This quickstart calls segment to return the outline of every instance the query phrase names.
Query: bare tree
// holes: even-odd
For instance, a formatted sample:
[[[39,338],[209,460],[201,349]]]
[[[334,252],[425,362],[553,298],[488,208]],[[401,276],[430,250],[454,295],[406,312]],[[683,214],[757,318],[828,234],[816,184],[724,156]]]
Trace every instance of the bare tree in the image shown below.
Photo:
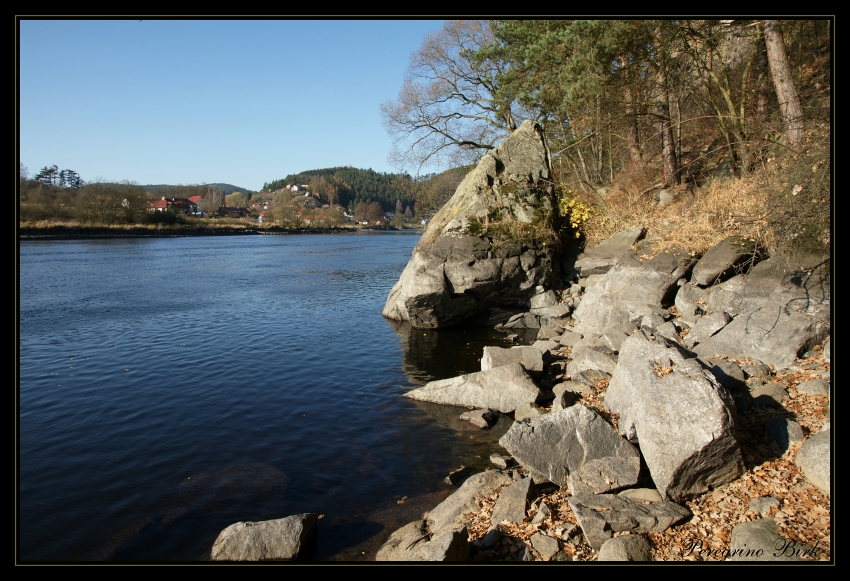
[[[801,102],[795,87],[788,62],[781,29],[778,22],[774,20],[763,20],[764,35],[769,66],[785,127],[786,144],[793,149],[799,144],[804,128],[804,117]]]
[[[493,34],[485,20],[447,21],[442,29],[428,34],[419,50],[413,53],[403,86],[395,100],[385,102],[381,107],[384,125],[394,141],[393,160],[400,167],[415,165],[420,168],[428,162],[448,161],[455,165],[473,162],[517,127],[510,104],[496,97],[496,77],[501,70],[499,62],[475,57],[476,50],[493,42]]]

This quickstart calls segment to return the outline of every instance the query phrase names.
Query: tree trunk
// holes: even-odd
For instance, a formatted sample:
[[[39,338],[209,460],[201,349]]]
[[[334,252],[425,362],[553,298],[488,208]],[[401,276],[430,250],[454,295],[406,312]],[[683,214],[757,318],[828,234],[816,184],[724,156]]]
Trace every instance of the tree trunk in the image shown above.
[[[669,96],[666,84],[666,75],[662,67],[659,73],[659,88],[656,100],[659,133],[660,135],[664,184],[678,184],[679,180],[678,169],[669,108]]]
[[[628,126],[626,139],[629,155],[630,162],[636,162],[640,160],[640,155],[637,117],[635,111],[635,105],[628,79],[625,86],[625,115]],[[626,67],[626,59],[622,56],[620,60],[622,67]]]
[[[783,38],[778,22],[774,20],[763,20],[764,32],[769,66],[785,126],[786,144],[793,149],[799,144],[802,137],[804,122],[803,112],[800,100],[795,88],[786,54]]]

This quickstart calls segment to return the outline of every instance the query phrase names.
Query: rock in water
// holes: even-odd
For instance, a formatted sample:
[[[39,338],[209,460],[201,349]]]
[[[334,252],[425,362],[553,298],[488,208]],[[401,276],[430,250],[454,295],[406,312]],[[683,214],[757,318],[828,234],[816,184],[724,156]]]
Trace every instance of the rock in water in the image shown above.
[[[211,559],[215,561],[312,560],[315,555],[318,515],[310,513],[305,513],[284,518],[259,522],[238,522],[229,526],[220,533],[212,548]]]
[[[389,294],[383,313],[388,319],[409,321],[415,328],[433,328],[449,326],[475,315],[500,306],[528,307],[537,285],[548,286],[557,260],[554,250],[532,235],[527,242],[516,242],[507,232],[511,226],[521,226],[531,231],[537,222],[551,211],[553,206],[553,190],[548,183],[550,163],[540,125],[526,120],[508,139],[484,156],[476,168],[465,177],[453,196],[434,217],[414,250],[412,258]]]

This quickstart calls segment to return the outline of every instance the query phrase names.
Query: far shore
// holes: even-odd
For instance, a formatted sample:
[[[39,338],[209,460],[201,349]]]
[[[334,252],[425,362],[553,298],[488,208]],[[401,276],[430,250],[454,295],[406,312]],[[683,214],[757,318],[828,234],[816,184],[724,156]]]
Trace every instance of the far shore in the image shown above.
[[[276,227],[249,226],[241,227],[196,227],[150,228],[141,226],[137,227],[111,227],[63,226],[33,227],[18,227],[18,240],[64,240],[118,238],[148,238],[204,236],[257,235],[337,234],[364,232],[422,232],[421,229],[403,229],[378,227],[374,228],[353,227],[295,229]]]

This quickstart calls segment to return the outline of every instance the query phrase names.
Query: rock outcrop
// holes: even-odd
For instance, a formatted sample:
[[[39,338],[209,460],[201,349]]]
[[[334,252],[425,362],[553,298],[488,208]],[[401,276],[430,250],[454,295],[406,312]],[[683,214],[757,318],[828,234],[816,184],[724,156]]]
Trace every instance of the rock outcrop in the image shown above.
[[[432,219],[413,252],[413,256],[389,295],[382,314],[389,319],[409,321],[415,328],[435,328],[453,325],[475,315],[500,306],[530,307],[537,286],[550,283],[558,258],[551,248],[533,243],[519,243],[502,234],[494,234],[487,229],[490,223],[530,225],[553,208],[553,191],[548,183],[550,163],[540,126],[526,120],[508,139],[484,156],[476,168],[467,175],[452,197]]]
[[[316,550],[318,515],[309,513],[305,513],[284,518],[258,522],[237,522],[224,529],[213,544],[211,556],[212,561],[253,561],[276,560],[291,561],[312,560]]]

